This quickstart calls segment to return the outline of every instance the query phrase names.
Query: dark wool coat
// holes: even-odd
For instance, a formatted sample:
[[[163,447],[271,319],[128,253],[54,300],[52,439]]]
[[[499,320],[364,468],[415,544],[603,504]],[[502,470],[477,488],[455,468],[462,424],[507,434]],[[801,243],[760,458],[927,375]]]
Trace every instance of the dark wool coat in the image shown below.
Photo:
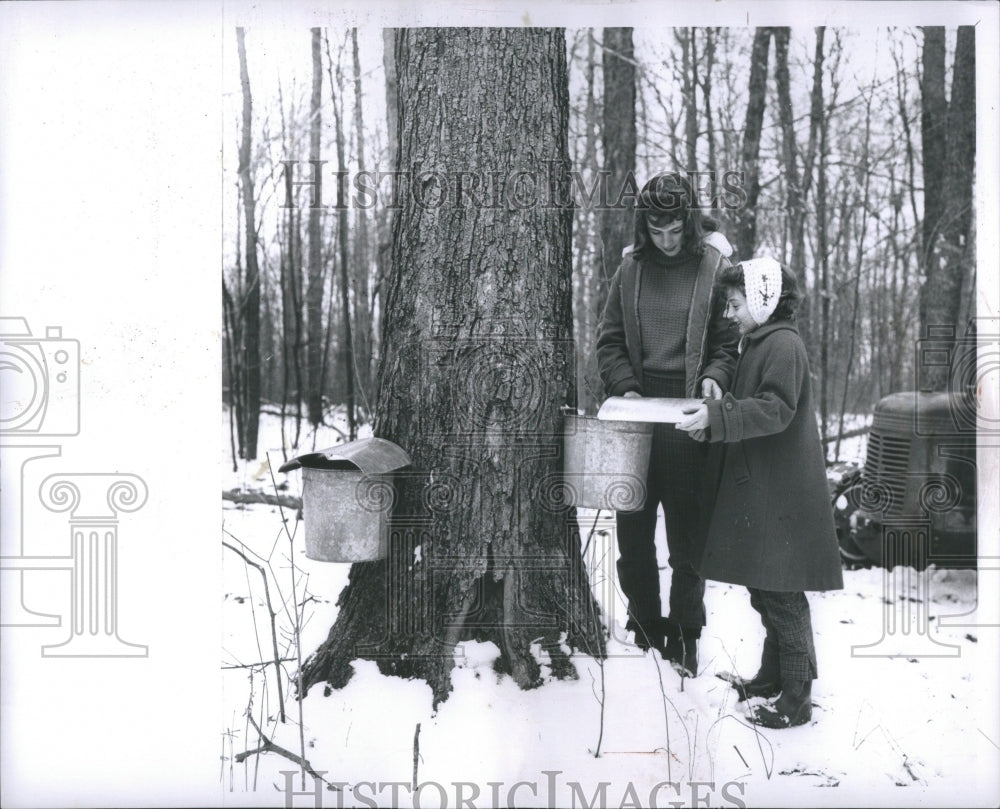
[[[717,492],[699,572],[706,578],[764,590],[785,591],[831,590],[843,588],[841,564],[825,470],[825,463],[814,412],[806,350],[793,323],[784,320],[759,327],[745,336],[731,391],[719,400],[707,401],[710,423],[709,489]]]
[[[734,365],[737,337],[729,322],[724,316],[725,303],[713,290],[715,275],[724,262],[728,264],[722,251],[731,252],[730,244],[721,233],[713,232],[706,237],[688,313],[685,358],[685,395],[690,398],[700,398],[700,380],[711,376],[724,391],[729,388]],[[638,310],[642,268],[640,261],[627,251],[618,269],[612,278],[597,340],[598,366],[607,396],[620,396],[629,391],[643,392],[642,349]]]

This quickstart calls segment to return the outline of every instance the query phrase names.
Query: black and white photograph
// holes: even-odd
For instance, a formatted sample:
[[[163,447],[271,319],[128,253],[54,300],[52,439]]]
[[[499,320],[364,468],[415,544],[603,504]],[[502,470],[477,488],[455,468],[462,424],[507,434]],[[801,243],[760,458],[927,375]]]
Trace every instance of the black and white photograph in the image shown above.
[[[0,4],[0,660],[0,802],[5,806],[537,807],[995,806],[1000,799],[1000,291],[997,162],[1000,12],[983,2],[648,3],[616,2],[405,6],[394,3],[2,3]]]

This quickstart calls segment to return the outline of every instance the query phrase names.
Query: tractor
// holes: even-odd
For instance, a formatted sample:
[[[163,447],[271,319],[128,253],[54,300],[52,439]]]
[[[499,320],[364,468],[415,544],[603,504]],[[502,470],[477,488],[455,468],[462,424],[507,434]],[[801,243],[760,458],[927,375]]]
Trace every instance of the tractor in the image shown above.
[[[875,407],[863,468],[836,463],[828,469],[840,550],[844,565],[849,568],[876,566],[891,568],[904,564],[920,570],[932,564],[940,568],[975,568],[977,556],[976,504],[977,498],[975,404],[967,393],[900,392],[883,397]]]

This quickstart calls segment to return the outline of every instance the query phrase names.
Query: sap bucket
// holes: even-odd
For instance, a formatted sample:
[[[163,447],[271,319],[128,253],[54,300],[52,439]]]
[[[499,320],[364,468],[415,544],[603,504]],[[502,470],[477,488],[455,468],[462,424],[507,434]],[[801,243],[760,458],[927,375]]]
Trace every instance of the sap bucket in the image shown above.
[[[392,473],[410,464],[410,458],[404,450],[392,442],[377,438],[367,438],[297,457],[283,465],[279,471],[286,472],[301,467],[303,478],[303,520],[305,524],[305,554],[310,559],[327,562],[356,562],[383,558],[387,555],[389,517],[395,500],[395,490]]]
[[[650,423],[601,420],[564,411],[564,481],[573,505],[588,508],[621,511],[635,511],[644,507],[646,494],[646,480],[650,457],[653,427]]]

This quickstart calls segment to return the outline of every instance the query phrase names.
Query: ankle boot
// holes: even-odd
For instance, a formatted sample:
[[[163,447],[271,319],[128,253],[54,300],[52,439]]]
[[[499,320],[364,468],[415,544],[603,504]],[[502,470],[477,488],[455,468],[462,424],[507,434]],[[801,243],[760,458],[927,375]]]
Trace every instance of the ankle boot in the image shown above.
[[[796,681],[783,684],[781,693],[777,700],[772,705],[760,706],[750,712],[748,717],[762,727],[773,729],[779,729],[806,724],[811,718],[811,680],[802,682]]]
[[[666,644],[662,656],[671,663],[681,676],[697,677],[698,661],[697,645],[700,637],[700,628],[696,629],[683,628],[673,623],[668,623],[666,634]]]
[[[640,621],[630,617],[626,624],[626,630],[634,632],[634,643],[641,649],[645,651],[652,648],[663,654],[664,650],[664,640],[666,629],[664,619],[659,617]]]
[[[781,691],[778,654],[776,645],[765,640],[760,667],[757,673],[753,678],[732,677],[729,682],[739,693],[738,702],[742,702],[751,697],[771,698],[779,695]]]

